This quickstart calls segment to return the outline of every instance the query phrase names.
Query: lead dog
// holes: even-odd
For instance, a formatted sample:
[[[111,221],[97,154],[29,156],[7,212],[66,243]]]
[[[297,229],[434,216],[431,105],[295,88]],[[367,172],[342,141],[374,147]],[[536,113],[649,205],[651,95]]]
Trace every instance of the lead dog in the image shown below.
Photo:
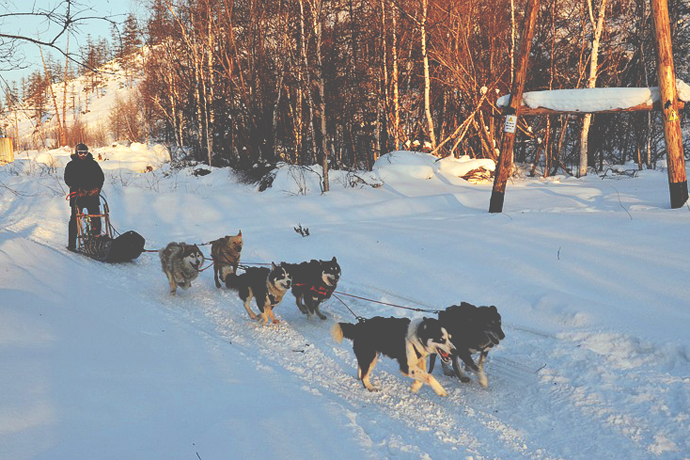
[[[336,323],[331,330],[335,341],[340,344],[344,336],[353,341],[353,348],[358,364],[358,377],[369,391],[377,391],[370,381],[370,375],[376,364],[379,353],[383,354],[398,361],[401,373],[415,380],[411,387],[411,392],[416,392],[426,383],[440,396],[447,396],[447,392],[433,376],[426,371],[427,357],[438,353],[444,361],[449,360],[453,347],[447,332],[436,319],[428,318],[413,320],[406,318],[393,318],[374,317],[355,324],[347,323]]]
[[[171,242],[162,250],[159,253],[162,268],[168,279],[170,287],[170,293],[176,296],[177,286],[187,290],[191,285],[191,281],[197,278],[200,268],[204,261],[204,257],[197,246],[184,243]]]
[[[292,292],[295,297],[297,306],[302,313],[309,316],[316,314],[320,319],[325,320],[326,316],[319,309],[321,303],[330,298],[337,286],[341,273],[341,269],[335,256],[331,261],[321,260],[312,260],[309,262],[303,262],[299,264],[283,264],[292,276]]]
[[[501,317],[495,306],[486,306],[478,307],[463,301],[460,306],[453,305],[438,313],[438,318],[443,327],[448,331],[455,349],[451,356],[452,372],[448,363],[442,362],[444,373],[451,376],[456,375],[464,384],[471,380],[466,376],[458,362],[458,358],[462,359],[467,368],[476,372],[480,385],[484,388],[488,388],[488,380],[483,369],[483,365],[490,349],[506,337],[501,326]],[[430,358],[429,373],[433,371],[435,360],[433,354]],[[472,357],[472,353],[481,353],[476,365]]]
[[[279,321],[274,317],[273,310],[280,302],[291,286],[291,277],[282,265],[276,265],[272,263],[270,269],[266,267],[249,267],[241,276],[234,273],[228,274],[225,280],[227,288],[237,291],[244,304],[245,308],[252,319],[257,319],[257,315],[252,310],[250,306],[251,301],[254,297],[264,324],[268,323],[269,319],[276,325]]]
[[[236,273],[238,267],[243,244],[241,229],[238,234],[234,236],[229,235],[211,242],[211,256],[213,261],[214,273],[214,280],[217,288],[221,288],[221,282],[225,283],[225,279],[229,273]]]

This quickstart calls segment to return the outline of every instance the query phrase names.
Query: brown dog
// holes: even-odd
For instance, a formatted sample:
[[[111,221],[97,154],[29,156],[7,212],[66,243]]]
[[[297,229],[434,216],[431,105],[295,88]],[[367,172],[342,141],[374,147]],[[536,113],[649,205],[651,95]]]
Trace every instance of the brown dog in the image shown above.
[[[225,279],[229,273],[236,273],[239,263],[243,243],[241,229],[238,234],[234,236],[229,235],[211,242],[211,255],[213,262],[215,284],[217,288],[221,288],[221,282],[225,283]]]

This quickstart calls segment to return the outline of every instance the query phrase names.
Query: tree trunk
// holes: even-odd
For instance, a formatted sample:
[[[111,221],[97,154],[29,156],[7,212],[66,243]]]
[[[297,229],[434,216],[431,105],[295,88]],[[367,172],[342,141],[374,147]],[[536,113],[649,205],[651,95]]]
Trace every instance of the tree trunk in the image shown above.
[[[688,199],[687,181],[684,157],[677,96],[676,77],[673,61],[671,36],[669,22],[668,5],[666,0],[652,0],[652,12],[654,20],[657,55],[657,71],[658,75],[660,100],[662,104],[662,114],[667,152],[667,163],[671,208],[675,209],[683,206]]]
[[[396,10],[394,7],[394,0],[391,1],[392,9],[392,42],[391,46],[392,60],[392,77],[393,93],[394,115],[394,141],[395,143],[394,150],[400,149],[400,110],[399,87],[399,69],[398,54]]]
[[[423,59],[424,75],[424,79],[425,83],[424,88],[425,114],[426,112],[427,126],[432,150],[436,150],[436,139],[430,99],[430,91],[431,83],[429,69],[429,62],[427,48],[426,28],[428,16],[428,0],[422,0],[422,7],[421,38],[421,50]]]
[[[63,142],[65,137],[62,122],[61,124],[60,114],[58,108],[57,100],[55,94],[51,81],[50,72],[45,62],[42,49],[40,46],[39,50],[42,61],[44,67],[45,77],[47,81],[47,85],[50,92],[52,101],[53,103],[58,126],[59,141],[61,145],[57,146],[60,147],[66,144]]]
[[[377,127],[378,134],[376,150],[374,151],[373,160],[376,161],[381,153],[382,149],[387,149],[389,140],[388,125],[387,120],[389,109],[389,74],[387,58],[388,58],[387,41],[387,36],[386,31],[388,30],[386,18],[386,0],[381,0],[380,4],[381,8],[381,56],[382,72],[381,91],[383,98],[383,103],[379,102],[379,113]],[[368,160],[367,155],[367,169],[369,169]]]
[[[317,73],[316,77],[320,100],[319,103],[320,128],[322,137],[321,142],[322,155],[323,181],[323,192],[329,192],[329,161],[328,138],[326,112],[325,89],[322,55],[323,10],[323,0],[318,0],[317,10],[314,13],[314,28],[316,40],[316,54],[317,64],[316,69]]]
[[[587,88],[595,88],[596,84],[598,63],[598,53],[605,15],[606,0],[601,0],[597,22],[595,26],[594,20],[592,0],[587,0],[588,7],[591,24],[594,29],[590,61],[589,76],[587,84]],[[588,136],[593,115],[589,113],[584,115],[581,132],[580,141],[580,162],[579,166],[578,177],[582,177],[587,175],[588,161]]]
[[[309,111],[309,120],[308,124],[309,128],[309,133],[312,143],[312,162],[317,164],[317,159],[316,155],[317,151],[317,146],[315,136],[314,121],[314,103],[311,88],[311,81],[307,51],[307,47],[306,43],[307,39],[305,31],[305,21],[304,0],[299,0],[300,8],[300,20],[301,34],[303,39],[302,52],[302,57],[304,65],[304,70],[306,78],[305,86],[307,94],[306,99]]]
[[[64,146],[68,144],[67,139],[67,124],[66,120],[67,98],[68,79],[69,59],[69,34],[66,38],[66,52],[63,85],[62,117],[62,131],[61,129],[62,136],[61,141],[61,145]]]
[[[539,8],[539,0],[528,0],[521,40],[520,39],[519,61],[511,91],[510,106],[515,115],[515,128],[519,120],[519,110],[522,104],[522,96],[525,84],[530,52]],[[502,213],[505,194],[507,180],[512,168],[513,158],[513,147],[515,136],[515,130],[511,131],[507,125],[504,129],[504,133],[501,151],[496,171],[490,202],[489,213]]]
[[[215,121],[215,114],[214,101],[215,97],[214,92],[215,83],[214,78],[214,62],[215,54],[214,33],[212,29],[213,21],[211,20],[213,13],[207,2],[207,13],[209,18],[207,32],[207,75],[208,81],[206,86],[205,99],[206,117],[207,121],[206,126],[206,142],[208,158],[208,165],[211,166],[214,146],[213,134]]]

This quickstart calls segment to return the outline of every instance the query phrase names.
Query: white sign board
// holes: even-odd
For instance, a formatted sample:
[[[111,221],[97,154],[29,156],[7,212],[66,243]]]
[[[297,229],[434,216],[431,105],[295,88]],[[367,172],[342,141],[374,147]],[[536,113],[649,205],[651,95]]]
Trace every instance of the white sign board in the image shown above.
[[[504,132],[509,133],[515,133],[517,124],[517,116],[515,115],[507,115],[504,127]]]

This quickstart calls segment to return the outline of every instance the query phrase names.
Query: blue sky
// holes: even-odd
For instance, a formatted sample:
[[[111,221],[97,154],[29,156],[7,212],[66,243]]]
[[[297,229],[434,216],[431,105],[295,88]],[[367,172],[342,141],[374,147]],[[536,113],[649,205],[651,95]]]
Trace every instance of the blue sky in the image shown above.
[[[108,18],[120,24],[124,23],[126,16],[131,12],[138,16],[143,9],[142,3],[134,0],[76,0],[72,10],[72,15],[77,18],[95,18],[82,21],[71,36],[69,41],[70,53],[75,53],[86,44],[88,34],[97,41],[101,36],[111,42],[110,23],[96,18]],[[57,32],[57,27],[50,27],[48,22],[42,18],[18,15],[17,13],[25,13],[33,11],[55,9],[64,13],[64,2],[60,0],[36,0],[31,3],[11,0],[0,4],[0,15],[10,13],[16,15],[9,18],[0,19],[0,28],[7,34],[16,34],[24,36],[37,37],[46,40]],[[3,87],[6,82],[19,81],[22,77],[28,75],[34,71],[43,69],[38,46],[28,43],[20,47],[20,54],[24,56],[23,64],[17,58],[16,66],[22,65],[26,68],[13,70],[0,69],[0,83]],[[44,53],[62,61],[64,57],[55,50],[44,48]],[[61,39],[57,44],[64,49],[66,43],[66,39]],[[5,93],[0,90],[0,97]]]

